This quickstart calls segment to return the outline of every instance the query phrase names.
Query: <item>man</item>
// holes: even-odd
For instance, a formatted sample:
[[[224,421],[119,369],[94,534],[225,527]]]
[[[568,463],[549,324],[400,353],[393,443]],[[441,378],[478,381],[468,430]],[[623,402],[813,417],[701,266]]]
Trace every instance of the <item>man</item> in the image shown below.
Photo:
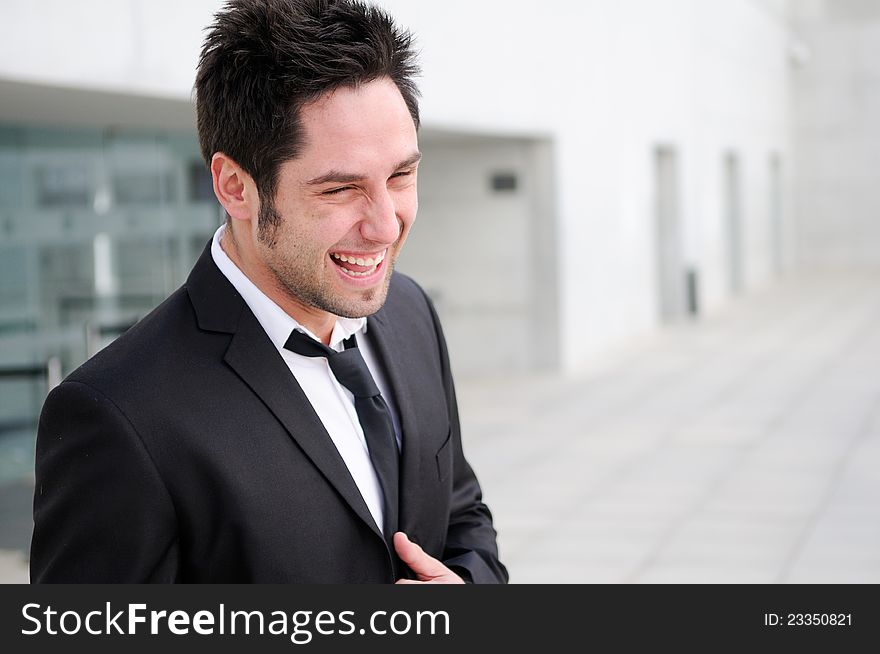
[[[38,582],[381,582],[416,583],[507,582],[507,572],[498,559],[495,532],[478,484],[462,452],[456,403],[445,344],[432,304],[414,282],[391,271],[417,213],[418,108],[413,77],[416,71],[410,40],[382,11],[347,0],[232,0],[216,17],[203,48],[196,84],[199,137],[226,220],[193,269],[185,285],[127,333],[69,376],[47,399],[38,431],[32,579]]]

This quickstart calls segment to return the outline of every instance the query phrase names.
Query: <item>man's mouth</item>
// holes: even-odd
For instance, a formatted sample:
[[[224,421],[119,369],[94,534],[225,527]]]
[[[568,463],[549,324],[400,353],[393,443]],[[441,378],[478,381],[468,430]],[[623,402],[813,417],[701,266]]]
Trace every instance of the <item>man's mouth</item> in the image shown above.
[[[331,253],[331,258],[336,265],[340,267],[343,272],[353,277],[367,277],[376,271],[385,258],[387,251],[386,249],[377,255],[371,256],[356,255],[340,253]]]

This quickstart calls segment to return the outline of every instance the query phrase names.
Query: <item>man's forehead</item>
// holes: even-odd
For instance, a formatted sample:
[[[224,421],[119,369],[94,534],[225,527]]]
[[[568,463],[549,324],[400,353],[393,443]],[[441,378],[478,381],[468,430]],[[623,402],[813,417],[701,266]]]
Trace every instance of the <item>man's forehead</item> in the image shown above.
[[[341,88],[302,108],[300,114],[300,146],[296,158],[290,162],[309,180],[335,172],[350,175],[361,175],[376,168],[392,169],[417,163],[420,156],[416,129],[408,109],[396,86],[389,80],[378,80],[355,88]]]
[[[395,124],[402,129],[416,129],[408,107],[401,93],[393,81],[388,78],[380,78],[365,84],[339,87],[302,106],[299,111],[299,122],[305,132],[312,132],[324,130],[351,130],[359,128],[390,126]]]

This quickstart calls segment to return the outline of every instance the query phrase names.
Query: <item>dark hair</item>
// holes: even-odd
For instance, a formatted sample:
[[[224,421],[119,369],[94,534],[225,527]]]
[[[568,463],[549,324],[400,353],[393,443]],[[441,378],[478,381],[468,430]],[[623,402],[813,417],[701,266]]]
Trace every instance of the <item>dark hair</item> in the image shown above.
[[[418,129],[418,91],[413,78],[419,73],[411,34],[396,27],[390,16],[381,9],[353,0],[229,0],[216,16],[203,45],[195,85],[198,131],[202,154],[208,166],[214,153],[223,152],[234,160],[254,179],[263,204],[271,204],[275,194],[279,165],[297,155],[301,146],[300,107],[339,87],[353,87],[387,76],[396,84]]]

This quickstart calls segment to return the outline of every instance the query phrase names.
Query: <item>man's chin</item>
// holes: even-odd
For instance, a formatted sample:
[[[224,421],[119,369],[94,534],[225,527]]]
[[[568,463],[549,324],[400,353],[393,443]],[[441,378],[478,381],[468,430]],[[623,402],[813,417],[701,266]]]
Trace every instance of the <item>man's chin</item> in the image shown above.
[[[354,292],[350,290],[346,292],[340,292],[333,304],[335,310],[329,311],[338,316],[348,318],[360,318],[372,315],[379,311],[385,304],[390,283],[390,272],[379,283],[372,287]]]
[[[377,289],[375,297],[365,300],[334,303],[334,310],[330,311],[340,317],[356,319],[371,316],[380,310],[384,305],[387,295],[386,289]]]

